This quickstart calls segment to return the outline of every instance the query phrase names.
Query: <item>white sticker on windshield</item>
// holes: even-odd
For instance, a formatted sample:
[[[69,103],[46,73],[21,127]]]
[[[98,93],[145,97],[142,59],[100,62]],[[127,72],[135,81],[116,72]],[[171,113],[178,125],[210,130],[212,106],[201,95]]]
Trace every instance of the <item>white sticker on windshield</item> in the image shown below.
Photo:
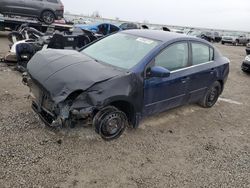
[[[135,40],[146,44],[151,44],[155,41],[149,39],[143,38],[138,38]]]

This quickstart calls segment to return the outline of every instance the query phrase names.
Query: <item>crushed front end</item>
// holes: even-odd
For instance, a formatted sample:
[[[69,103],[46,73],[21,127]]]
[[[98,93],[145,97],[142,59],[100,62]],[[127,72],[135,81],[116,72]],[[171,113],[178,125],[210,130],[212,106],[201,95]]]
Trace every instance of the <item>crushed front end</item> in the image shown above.
[[[83,122],[86,123],[91,122],[94,109],[95,108],[88,104],[87,103],[84,105],[86,108],[74,108],[73,101],[70,99],[63,102],[57,104],[57,103],[53,101],[50,95],[40,84],[36,82],[26,73],[25,74],[24,72],[22,81],[24,85],[28,86],[30,89],[30,96],[32,99],[32,108],[39,116],[42,121],[47,125],[52,127],[65,126],[70,126],[70,127],[74,126],[75,122],[79,122],[79,120],[85,121]]]

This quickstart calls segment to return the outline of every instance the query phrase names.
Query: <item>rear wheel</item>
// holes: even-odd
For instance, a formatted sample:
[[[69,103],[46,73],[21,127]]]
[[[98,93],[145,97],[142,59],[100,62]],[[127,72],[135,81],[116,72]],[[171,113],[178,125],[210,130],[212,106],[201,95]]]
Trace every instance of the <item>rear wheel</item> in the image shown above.
[[[210,107],[214,106],[218,99],[221,93],[222,88],[220,83],[217,81],[212,84],[212,85],[207,91],[204,97],[200,102],[199,104],[203,107],[206,108],[212,108]]]
[[[128,124],[128,121],[126,116],[123,112],[112,106],[109,106],[99,111],[95,116],[93,120],[93,123],[95,127],[96,132],[105,140],[109,141],[120,137],[122,135],[126,128]]]
[[[46,24],[50,24],[49,25],[53,23],[54,23],[55,19],[55,16],[53,12],[51,11],[47,11],[49,10],[45,11],[44,11],[41,16],[41,20]]]

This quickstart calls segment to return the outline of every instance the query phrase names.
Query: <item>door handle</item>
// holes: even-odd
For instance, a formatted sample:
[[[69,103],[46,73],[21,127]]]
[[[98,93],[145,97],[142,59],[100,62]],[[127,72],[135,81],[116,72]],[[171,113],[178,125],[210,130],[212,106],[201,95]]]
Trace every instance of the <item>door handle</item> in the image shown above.
[[[216,69],[212,68],[211,69],[210,74],[214,75],[212,74],[214,74],[214,70]]]
[[[185,77],[181,79],[181,81],[183,84],[187,82],[189,79],[190,81],[190,77]]]

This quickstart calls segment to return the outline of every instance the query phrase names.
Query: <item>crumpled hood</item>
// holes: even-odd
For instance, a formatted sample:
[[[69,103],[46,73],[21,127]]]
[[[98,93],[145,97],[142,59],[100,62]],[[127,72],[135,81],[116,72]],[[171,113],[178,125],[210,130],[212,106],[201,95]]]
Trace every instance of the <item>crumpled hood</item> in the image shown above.
[[[59,102],[64,100],[68,95],[77,90],[86,90],[95,84],[112,78],[122,73],[123,72],[110,66],[102,64],[97,62],[93,59],[82,54],[76,51],[70,50],[45,50],[37,53],[29,62],[27,66],[28,72],[32,79],[41,85],[50,95],[55,102]]]

